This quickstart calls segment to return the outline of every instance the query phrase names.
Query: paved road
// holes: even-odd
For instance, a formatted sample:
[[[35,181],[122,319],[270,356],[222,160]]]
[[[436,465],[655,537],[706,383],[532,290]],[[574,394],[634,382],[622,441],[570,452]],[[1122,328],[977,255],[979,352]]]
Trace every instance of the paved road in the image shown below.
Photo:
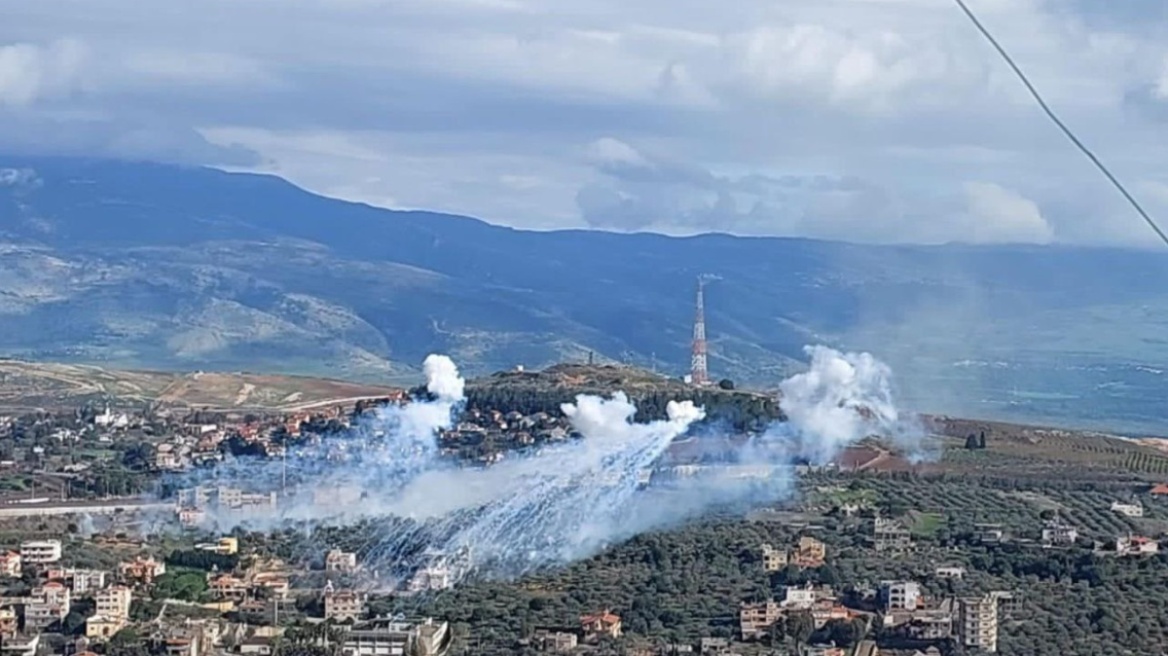
[[[175,504],[131,498],[133,499],[115,499],[96,501],[72,501],[40,503],[13,503],[0,505],[0,518],[81,514],[112,514],[116,512],[153,511],[173,509]]]

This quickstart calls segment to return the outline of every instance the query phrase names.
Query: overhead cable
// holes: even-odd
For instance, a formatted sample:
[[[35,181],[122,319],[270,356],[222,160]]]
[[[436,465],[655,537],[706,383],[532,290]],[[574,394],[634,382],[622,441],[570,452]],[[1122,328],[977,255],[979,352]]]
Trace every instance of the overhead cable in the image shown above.
[[[1055,113],[1020,68],[992,34],[975,15],[964,0],[954,0],[960,8],[978,30],[989,42],[1010,67],[1036,101],[1045,114],[1062,132],[1103,174],[1122,195],[1159,238],[1163,242],[1168,246],[1168,236],[1126,188],[1099,159],[1069,128]]]

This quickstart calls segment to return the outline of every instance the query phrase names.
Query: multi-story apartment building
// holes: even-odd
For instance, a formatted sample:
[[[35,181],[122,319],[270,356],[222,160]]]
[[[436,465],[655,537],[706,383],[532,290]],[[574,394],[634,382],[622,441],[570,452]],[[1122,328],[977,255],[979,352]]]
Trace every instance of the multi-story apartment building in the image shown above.
[[[65,618],[71,610],[71,596],[69,588],[59,582],[50,582],[39,588],[34,589],[31,596],[25,606],[25,629],[43,630]]]
[[[826,547],[823,542],[815,538],[808,536],[803,536],[798,541],[794,550],[790,557],[790,562],[798,567],[809,568],[815,568],[823,565],[826,558]]]
[[[362,618],[365,612],[365,596],[353,590],[327,590],[324,596],[325,618],[336,621],[353,620],[358,620]]]
[[[424,656],[438,656],[446,651],[449,646],[450,636],[448,624],[427,619],[417,623],[387,619],[378,619],[358,623],[348,632],[341,650],[342,656],[393,656],[418,654]]]
[[[921,596],[921,591],[918,583],[909,581],[888,581],[882,583],[880,595],[885,611],[906,610],[915,610],[920,606]]]
[[[877,551],[903,551],[912,548],[911,532],[899,520],[891,518],[876,517],[873,523],[872,544]]]
[[[958,600],[958,609],[961,643],[965,646],[979,649],[988,653],[993,653],[997,651],[998,628],[998,599],[993,595],[988,595],[981,597],[968,597]]]
[[[769,572],[774,572],[779,571],[786,567],[788,563],[788,552],[785,550],[777,549],[770,544],[763,544],[761,547],[762,558],[764,571]]]
[[[132,602],[132,591],[126,586],[114,586],[97,592],[95,596],[96,607],[95,611],[97,615],[118,619],[128,619]]]
[[[20,545],[20,555],[22,563],[27,564],[49,564],[54,563],[60,560],[62,556],[62,543],[58,540],[38,540],[25,542]]]
[[[750,604],[746,602],[740,606],[739,622],[741,635],[744,640],[756,639],[765,635],[769,629],[783,614],[783,608],[772,600],[766,602]]]

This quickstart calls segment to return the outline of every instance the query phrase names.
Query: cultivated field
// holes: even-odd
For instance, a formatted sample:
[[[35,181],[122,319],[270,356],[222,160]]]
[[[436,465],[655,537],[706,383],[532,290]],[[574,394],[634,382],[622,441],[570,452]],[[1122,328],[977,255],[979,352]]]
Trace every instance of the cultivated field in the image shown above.
[[[73,408],[89,403],[128,406],[157,404],[168,407],[187,407],[217,410],[277,409],[296,410],[334,402],[386,396],[396,392],[394,388],[307,377],[237,373],[178,373],[116,370],[89,366],[35,363],[0,359],[0,411]]]

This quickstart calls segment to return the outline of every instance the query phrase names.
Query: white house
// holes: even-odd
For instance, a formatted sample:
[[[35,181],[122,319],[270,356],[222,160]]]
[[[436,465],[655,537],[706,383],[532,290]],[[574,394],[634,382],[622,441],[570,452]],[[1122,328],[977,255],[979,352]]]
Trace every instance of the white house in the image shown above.
[[[1116,501],[1111,506],[1111,511],[1130,517],[1143,517],[1144,513],[1142,506],[1138,504],[1126,504]]]

